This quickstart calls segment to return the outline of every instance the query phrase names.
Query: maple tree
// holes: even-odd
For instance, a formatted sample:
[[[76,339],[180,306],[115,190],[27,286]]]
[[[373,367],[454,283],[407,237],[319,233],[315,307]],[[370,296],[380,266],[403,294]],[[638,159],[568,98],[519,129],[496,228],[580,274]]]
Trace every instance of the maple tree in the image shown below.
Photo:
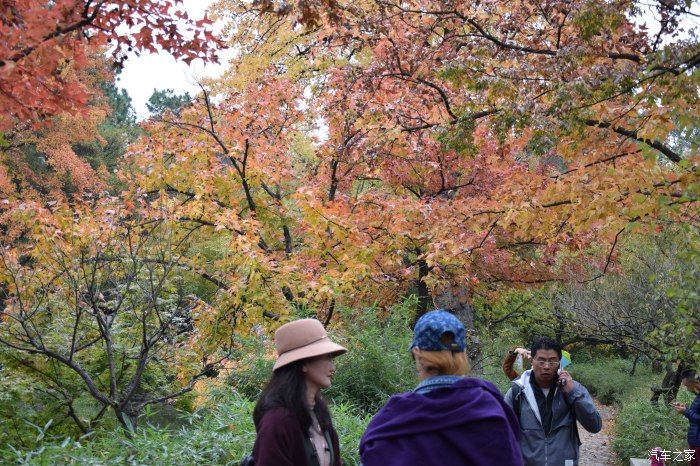
[[[107,195],[109,179],[128,142],[136,133],[129,113],[129,98],[114,89],[114,69],[121,67],[129,52],[164,50],[187,62],[197,58],[216,62],[215,52],[220,43],[212,34],[209,19],[193,20],[177,8],[181,1],[86,1],[68,0],[53,2],[2,0],[0,4],[0,218],[2,241],[1,294],[2,356],[5,364],[40,387],[82,431],[88,431],[110,409],[125,426],[132,424],[145,405],[171,399],[190,390],[197,379],[213,374],[206,350],[193,351],[194,314],[198,301],[184,295],[175,273],[179,243],[156,225],[147,229],[135,219],[122,217],[124,202]],[[140,340],[140,350],[132,346]]]
[[[13,228],[8,224],[13,209],[27,202],[52,203],[65,199],[76,203],[86,194],[94,196],[110,189],[115,190],[115,172],[120,159],[126,151],[127,144],[135,139],[139,132],[130,105],[130,99],[123,93],[117,91],[112,73],[104,73],[105,60],[96,55],[91,62],[93,66],[84,72],[85,81],[93,84],[96,93],[93,97],[87,113],[74,115],[66,113],[52,117],[50,122],[34,129],[27,125],[18,126],[4,133],[5,139],[0,148],[0,221],[5,234]],[[11,234],[4,239],[8,242],[15,240]]]
[[[206,18],[196,21],[189,19],[186,13],[175,9],[181,1],[118,1],[62,0],[56,2],[3,0],[0,4],[0,105],[4,109],[0,119],[0,130],[7,130],[19,123],[39,124],[51,116],[68,112],[74,114],[85,110],[92,92],[90,86],[80,80],[80,71],[89,65],[90,54],[109,44],[113,59],[121,64],[129,51],[145,51],[156,52],[161,48],[189,63],[192,59],[201,58],[207,61],[214,61],[217,41],[208,27],[210,23]]]
[[[111,117],[113,99],[103,95],[115,78],[114,70],[121,66],[129,53],[166,51],[188,62],[199,57],[206,61],[216,61],[215,52],[220,43],[211,33],[211,22],[206,18],[195,21],[177,9],[179,1],[152,2],[120,1],[116,2],[67,0],[52,2],[3,0],[0,4],[0,106],[3,110],[0,114],[0,197],[11,205],[2,205],[2,211],[7,211],[15,201],[44,198],[56,200],[66,194],[78,196],[86,192],[96,193],[107,188],[110,173],[104,170],[115,168],[113,163],[103,164],[95,150],[114,151],[117,139],[127,140],[130,136],[117,134],[113,131],[105,138],[102,134]]]
[[[103,198],[95,202],[73,207],[58,205],[48,210],[29,206],[13,210],[13,221],[25,231],[23,244],[0,250],[0,294],[1,356],[4,365],[43,388],[83,433],[91,432],[106,413],[112,412],[125,427],[133,430],[144,407],[174,399],[191,390],[199,379],[213,376],[231,344],[230,340],[217,340],[205,323],[214,318],[206,304],[193,293],[194,282],[180,265],[180,256],[189,248],[188,235],[175,232],[163,221],[142,222],[132,216],[117,198]]]
[[[181,110],[179,116],[168,111],[145,127],[153,137],[143,139],[132,148],[128,166],[123,173],[125,184],[132,186],[128,197],[141,200],[142,217],[149,218],[157,214],[162,205],[175,206],[171,221],[187,229],[196,228],[191,239],[201,245],[202,253],[190,256],[190,267],[222,291],[220,306],[231,311],[235,319],[254,309],[273,315],[285,308],[295,281],[300,277],[293,270],[302,265],[288,260],[295,248],[292,232],[296,218],[287,211],[288,193],[304,182],[303,175],[307,169],[301,156],[295,158],[290,152],[298,133],[293,126],[300,121],[302,114],[294,106],[295,87],[282,80],[264,77],[238,91],[234,90],[214,106],[205,90],[198,104]]]
[[[118,89],[115,82],[109,80],[100,82],[99,87],[104,96],[102,105],[106,108],[108,113],[97,128],[98,138],[87,142],[73,142],[71,146],[78,157],[83,160],[87,161],[100,178],[105,178],[111,192],[116,193],[120,191],[115,181],[117,172],[123,156],[126,152],[128,145],[137,139],[141,133],[131,99],[125,89]]]
[[[666,22],[656,38],[631,19],[638,7],[632,2],[490,2],[486,4],[459,4],[448,2],[369,2],[333,5],[332,15],[323,13],[330,4],[305,3],[298,10],[257,3],[221,1],[216,7],[219,17],[228,18],[231,41],[242,51],[229,73],[210,87],[224,98],[223,106],[207,101],[179,120],[164,121],[159,151],[138,150],[149,174],[147,187],[180,199],[187,215],[217,232],[234,219],[250,227],[235,232],[248,239],[243,253],[262,259],[261,278],[266,299],[277,296],[276,304],[311,304],[331,309],[338,299],[348,302],[392,302],[414,281],[424,310],[434,295],[448,284],[477,290],[503,283],[533,284],[562,279],[556,268],[568,264],[586,281],[580,258],[588,253],[604,274],[613,267],[619,236],[633,229],[654,228],[663,213],[678,221],[693,221],[697,204],[697,44],[693,36],[662,46],[678,32],[678,18],[689,14],[688,5],[657,5]],[[285,127],[263,126],[293,105],[290,98],[268,105],[281,79],[299,87],[291,97],[304,102],[305,118],[284,117]],[[324,139],[300,148],[289,135],[294,131],[308,139],[320,120]],[[238,269],[224,259],[202,263],[225,277],[237,277]],[[245,280],[244,286],[224,287],[239,299],[262,289]],[[240,158],[226,167],[215,160],[228,152],[233,143]],[[320,7],[318,15],[304,21],[306,8]],[[257,147],[253,134],[266,134],[265,144]],[[241,102],[265,101],[262,107]],[[246,202],[229,202],[231,194]]]

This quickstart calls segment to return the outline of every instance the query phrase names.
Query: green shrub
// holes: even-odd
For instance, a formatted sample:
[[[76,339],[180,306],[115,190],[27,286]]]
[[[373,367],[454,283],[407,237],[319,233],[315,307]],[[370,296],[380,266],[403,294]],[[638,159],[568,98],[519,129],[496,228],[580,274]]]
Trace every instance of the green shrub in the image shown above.
[[[77,440],[47,436],[39,447],[32,450],[10,446],[0,452],[0,464],[53,465],[105,465],[110,464],[143,465],[195,464],[202,465],[237,465],[243,457],[251,452],[255,439],[255,431],[252,420],[253,402],[228,391],[222,391],[212,397],[208,406],[194,413],[182,413],[182,426],[176,429],[155,426],[146,422],[136,430],[132,438],[128,438],[122,430],[101,431],[92,438],[84,438]],[[343,463],[348,466],[359,465],[358,444],[370,418],[347,405],[333,405],[332,409],[334,423],[339,435]]]
[[[653,379],[649,366],[644,365],[638,365],[634,376],[630,376],[632,362],[624,359],[601,359],[595,362],[587,363],[577,363],[574,358],[574,363],[568,368],[573,378],[583,384],[591,394],[604,404],[619,404],[630,396],[628,395],[641,385],[650,386]]]
[[[341,454],[344,466],[358,466],[360,462],[358,449],[360,440],[371,418],[371,414],[364,414],[358,411],[357,409],[346,404],[331,405],[334,427],[336,428],[339,438]]]
[[[412,336],[409,324],[410,307],[408,303],[393,308],[387,318],[380,318],[374,310],[366,310],[354,317],[347,316],[343,319],[347,324],[342,342],[349,350],[346,354],[336,359],[337,370],[332,385],[326,392],[327,397],[338,403],[352,405],[364,413],[373,414],[383,406],[391,395],[412,389],[417,383],[415,366],[408,350]]]
[[[614,450],[620,459],[620,464],[627,464],[630,457],[645,458],[649,456],[648,451],[655,447],[659,447],[665,450],[680,451],[687,449],[686,435],[688,427],[688,419],[680,415],[671,407],[663,403],[655,406],[649,401],[650,393],[649,389],[638,389],[628,401],[624,402],[616,420],[614,436],[612,444]],[[679,392],[678,400],[687,404],[691,402],[691,396],[686,389]],[[683,463],[673,461],[674,465]]]
[[[242,348],[238,350],[232,355],[232,359],[236,361],[236,368],[228,376],[227,381],[238,393],[247,398],[255,401],[271,376],[274,361],[260,356],[265,353],[266,345],[273,344],[265,337],[260,338],[247,338],[243,340]]]
[[[253,404],[241,397],[231,396],[226,403],[218,406],[216,410],[206,409],[193,413],[181,413],[184,425],[178,429],[154,426],[146,423],[137,429],[129,439],[121,429],[100,431],[93,437],[76,440],[69,438],[63,439],[47,436],[43,444],[34,450],[24,450],[11,446],[4,452],[0,462],[39,465],[91,465],[124,464],[130,465],[207,464],[236,465],[244,455],[251,451],[255,436],[251,415]]]

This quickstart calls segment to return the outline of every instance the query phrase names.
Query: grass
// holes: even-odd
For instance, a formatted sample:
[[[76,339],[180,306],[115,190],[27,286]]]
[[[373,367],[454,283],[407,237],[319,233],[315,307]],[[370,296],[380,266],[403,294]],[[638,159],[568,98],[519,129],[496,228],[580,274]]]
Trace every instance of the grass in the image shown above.
[[[688,427],[688,419],[680,415],[671,407],[662,402],[656,407],[649,401],[650,393],[647,387],[640,387],[633,391],[627,399],[623,401],[614,429],[613,449],[620,459],[619,465],[627,464],[630,457],[645,458],[649,456],[648,451],[655,447],[670,451],[682,451],[687,449],[686,435]],[[682,388],[679,393],[678,401],[688,404],[692,401],[692,395],[686,390]],[[680,465],[685,463],[672,461],[673,465]]]
[[[568,369],[574,379],[580,382],[588,389],[590,393],[602,403],[619,405],[640,387],[649,387],[655,376],[647,365],[638,365],[634,375],[630,375],[632,364],[630,360],[616,358],[599,360],[594,362],[574,363]]]
[[[238,465],[243,457],[251,452],[255,437],[255,431],[252,421],[252,411],[254,403],[230,391],[217,393],[210,400],[208,406],[193,413],[180,412],[182,424],[178,429],[154,425],[147,422],[135,431],[129,439],[121,429],[98,432],[94,437],[75,439],[46,436],[40,446],[32,450],[24,450],[9,446],[0,453],[0,463],[38,466],[61,465],[85,465],[90,466],[120,464],[130,466],[184,464],[211,465]],[[332,405],[332,412],[335,426],[339,434],[343,463],[349,466],[359,466],[357,446],[369,420],[368,416],[347,405]]]

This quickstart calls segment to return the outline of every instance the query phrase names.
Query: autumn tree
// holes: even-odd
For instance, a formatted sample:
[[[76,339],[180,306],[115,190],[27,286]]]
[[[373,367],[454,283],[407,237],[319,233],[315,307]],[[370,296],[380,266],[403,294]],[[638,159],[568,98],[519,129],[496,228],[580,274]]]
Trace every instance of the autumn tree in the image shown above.
[[[72,149],[79,159],[86,161],[95,172],[97,177],[104,181],[105,189],[114,194],[119,193],[124,187],[119,185],[117,173],[128,147],[132,143],[141,135],[142,131],[137,121],[131,98],[126,91],[117,87],[118,74],[104,81],[100,81],[98,85],[102,95],[96,98],[92,105],[105,107],[106,111],[104,119],[97,125],[94,139],[85,141],[76,141],[71,144]]]
[[[298,281],[312,278],[312,274],[300,275],[309,266],[289,260],[299,241],[295,236],[298,218],[289,210],[289,196],[305,179],[295,177],[307,171],[303,157],[292,149],[299,134],[295,127],[302,115],[294,106],[295,87],[272,76],[233,91],[217,104],[213,104],[206,89],[193,106],[181,110],[180,115],[166,113],[145,126],[152,137],[143,139],[135,146],[123,174],[126,183],[132,187],[131,196],[147,195],[155,207],[164,202],[173,202],[177,207],[171,220],[184,228],[201,227],[191,238],[200,245],[202,253],[190,257],[190,267],[215,284],[220,291],[221,305],[232,312],[232,318],[240,319],[254,312],[258,317],[276,315],[295,299],[290,290],[298,288]]]
[[[125,149],[126,141],[133,137],[123,133],[125,128],[116,129],[110,120],[122,104],[109,86],[114,82],[114,69],[118,70],[129,52],[164,50],[188,62],[197,58],[213,62],[218,41],[211,35],[208,19],[193,21],[177,8],[177,2],[103,2],[68,0],[56,2],[19,2],[8,0],[0,3],[0,106],[3,110],[0,114],[0,196],[9,202],[2,210],[7,210],[18,199],[59,198],[64,194],[98,192],[107,188],[108,173],[115,168],[114,152]]]
[[[273,3],[219,2],[218,14],[229,21],[232,43],[259,54],[234,62],[231,73],[212,87],[220,93],[236,92],[226,87],[271,71],[306,86],[310,121],[322,121],[326,138],[313,148],[311,181],[302,183],[291,198],[301,213],[295,246],[304,251],[305,264],[320,264],[313,274],[323,279],[307,281],[298,292],[313,296],[312,285],[339,297],[343,283],[352,283],[352,296],[395,299],[413,278],[424,308],[430,305],[430,296],[447,284],[496,287],[502,283],[536,284],[561,279],[553,267],[566,258],[575,262],[591,252],[600,273],[608,272],[615,259],[618,240],[629,231],[654,225],[663,211],[678,221],[693,221],[697,198],[697,85],[697,42],[692,30],[686,39],[677,39],[682,18],[693,17],[688,5],[655,3],[663,25],[653,36],[637,19],[641,6],[633,2],[596,3],[592,2],[496,2],[483,4],[371,2],[351,3],[302,3],[297,10]],[[580,267],[579,280],[592,279]]]
[[[143,224],[126,214],[122,203],[105,195],[110,172],[136,132],[127,96],[113,88],[114,75],[130,52],[164,50],[187,62],[197,58],[213,62],[219,42],[212,35],[208,18],[194,21],[176,7],[180,1],[140,2],[128,1],[106,2],[68,0],[56,2],[0,1],[0,161],[1,311],[3,365],[33,382],[20,385],[52,401],[84,432],[111,410],[124,425],[133,424],[143,406],[172,398],[191,389],[196,380],[214,373],[206,352],[194,348],[206,340],[193,337],[197,327],[196,310],[204,307],[195,295],[185,295],[176,260],[185,240],[148,221]]]
[[[475,291],[488,292],[506,284],[530,285],[564,280],[563,266],[579,280],[588,281],[613,270],[619,241],[626,233],[657,227],[659,219],[695,222],[698,183],[693,126],[697,119],[692,40],[672,42],[673,55],[662,51],[632,18],[636,11],[632,2],[598,7],[591,3],[455,5],[438,1],[427,4],[365,2],[345,6],[301,29],[290,10],[261,12],[247,2],[218,2],[217,15],[228,22],[231,43],[239,53],[222,79],[205,84],[196,103],[178,116],[157,119],[149,129],[153,136],[134,149],[129,178],[137,192],[177,202],[176,223],[202,226],[200,238],[209,253],[188,257],[193,270],[215,279],[222,299],[249,323],[308,305],[328,321],[336,304],[390,303],[411,289],[419,295],[419,313],[451,294],[462,309]],[[671,38],[679,26],[670,20],[660,35]],[[682,7],[669,15],[688,15]]]
[[[182,268],[180,258],[189,246],[187,232],[176,232],[169,228],[165,206],[162,220],[140,221],[135,211],[125,210],[116,199],[101,199],[84,207],[59,206],[51,210],[15,209],[13,220],[25,229],[25,242],[0,250],[0,328],[0,357],[4,366],[40,388],[83,433],[90,432],[105,414],[111,414],[127,428],[134,428],[144,406],[173,400],[191,390],[199,379],[216,375],[216,370],[232,340],[212,340],[211,322],[217,318],[196,294],[196,280],[188,279],[188,269]]]
[[[126,58],[127,52],[156,51],[163,49],[188,62],[198,58],[208,61],[215,60],[215,46],[217,41],[206,26],[211,23],[206,19],[196,21],[189,19],[186,13],[176,9],[178,1],[138,2],[130,0],[118,1],[64,0],[53,2],[3,0],[0,6],[2,21],[0,27],[0,104],[4,110],[0,118],[0,130],[5,131],[19,124],[40,124],[51,116],[66,113],[76,114],[85,110],[93,90],[80,79],[80,72],[89,64],[90,54],[109,44],[114,62],[120,65]]]

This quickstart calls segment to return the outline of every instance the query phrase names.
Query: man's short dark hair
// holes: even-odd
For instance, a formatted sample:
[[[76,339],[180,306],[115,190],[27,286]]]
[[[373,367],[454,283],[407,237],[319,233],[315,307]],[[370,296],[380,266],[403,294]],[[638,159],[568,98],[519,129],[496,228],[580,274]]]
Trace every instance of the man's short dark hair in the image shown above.
[[[681,373],[681,378],[684,379],[694,380],[698,380],[698,375],[695,369],[690,368],[683,370]]]
[[[534,341],[531,347],[531,356],[534,360],[537,350],[555,350],[560,360],[562,356],[562,346],[555,340],[551,338],[547,337],[541,337]]]

